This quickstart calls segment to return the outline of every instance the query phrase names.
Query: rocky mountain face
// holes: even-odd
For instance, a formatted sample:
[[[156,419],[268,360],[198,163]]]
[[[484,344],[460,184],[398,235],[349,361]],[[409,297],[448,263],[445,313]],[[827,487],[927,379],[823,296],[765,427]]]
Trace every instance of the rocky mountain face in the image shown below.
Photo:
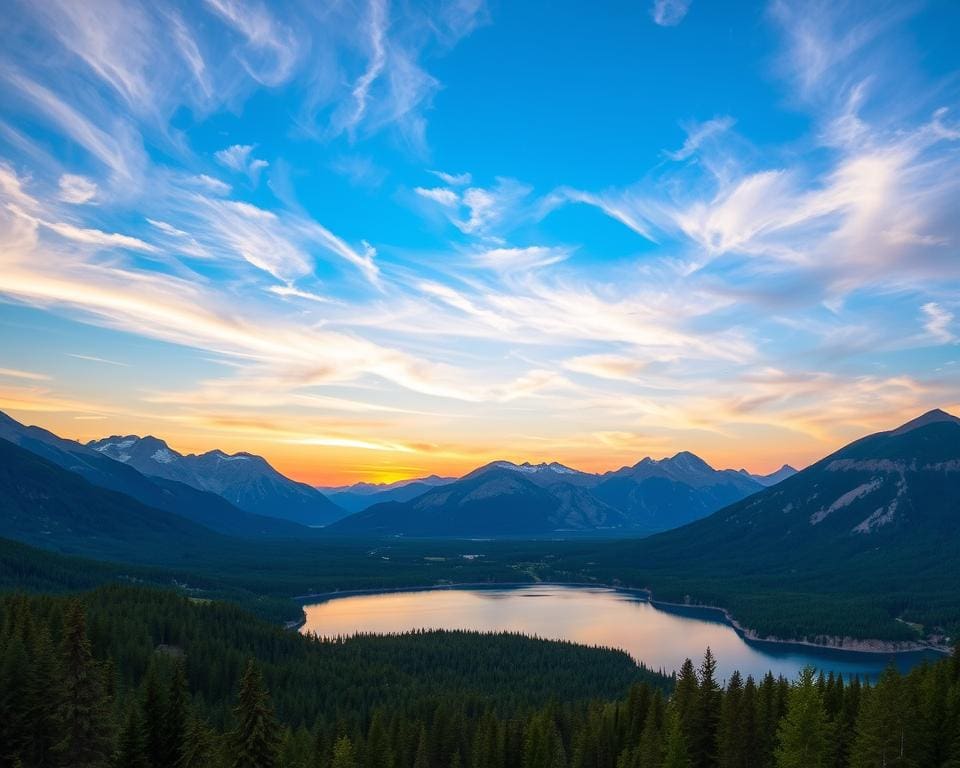
[[[282,537],[299,537],[309,533],[308,529],[288,521],[250,513],[237,507],[218,495],[175,480],[148,476],[126,463],[117,461],[102,453],[78,442],[62,438],[40,427],[25,425],[0,412],[0,440],[5,440],[81,477],[95,486],[127,495],[143,505],[184,517],[221,533],[249,537],[269,536]]]
[[[375,505],[332,526],[330,532],[357,534],[368,532],[396,535],[491,536],[527,534],[574,534],[579,533],[644,534],[675,527],[710,513],[731,502],[762,489],[762,485],[732,470],[717,471],[691,453],[683,452],[663,460],[645,459],[634,466],[603,474],[586,473],[555,462],[538,464],[495,461],[476,469],[459,480],[402,503]]]
[[[196,489],[216,494],[239,508],[255,514],[292,521],[304,525],[317,526],[327,524],[347,514],[316,489],[286,477],[273,468],[263,457],[248,453],[228,454],[217,449],[201,454],[182,454],[170,448],[164,440],[151,436],[142,437],[129,435],[110,437],[89,442],[87,447],[115,461],[133,467],[146,476],[163,478],[185,484]]]
[[[913,546],[955,547],[960,533],[960,419],[937,409],[895,429],[862,438],[762,492],[730,505],[713,515],[684,528],[663,534],[652,541],[671,557],[685,557],[691,552],[723,552],[735,545],[738,551],[778,552],[782,558],[805,560],[838,548],[846,552],[892,549],[902,553]]]

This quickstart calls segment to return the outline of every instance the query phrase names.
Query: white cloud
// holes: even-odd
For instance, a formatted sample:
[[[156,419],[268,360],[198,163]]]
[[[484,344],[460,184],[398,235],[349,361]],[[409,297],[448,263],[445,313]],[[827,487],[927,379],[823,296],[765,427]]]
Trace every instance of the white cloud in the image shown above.
[[[259,2],[243,2],[239,0],[206,0],[207,6],[229,25],[244,37],[247,44],[242,59],[244,66],[252,77],[266,86],[278,86],[287,81],[292,74],[300,56],[301,44],[291,28],[274,18],[267,7]]]
[[[688,11],[692,0],[654,0],[651,10],[651,15],[655,23],[661,26],[669,27],[678,25],[684,18]]]
[[[49,375],[18,369],[4,368],[0,368],[0,377],[4,377],[34,381],[47,381],[51,379]]]
[[[558,263],[565,260],[569,257],[569,252],[565,249],[539,246],[520,248],[496,248],[486,250],[473,254],[472,258],[475,263],[486,268],[505,273],[530,270],[540,268]]]
[[[88,117],[66,102],[49,89],[27,77],[8,70],[5,74],[10,83],[32,104],[55,124],[57,128],[107,166],[118,176],[128,180],[133,178],[136,166],[141,164],[142,148],[133,145],[133,141],[128,139],[127,128],[118,123],[114,132],[108,132],[93,123]]]
[[[84,204],[91,201],[96,197],[98,190],[97,185],[86,177],[72,174],[62,174],[59,180],[60,196],[60,200],[71,204],[78,205]]]
[[[698,151],[705,141],[728,130],[735,124],[735,120],[728,116],[721,116],[702,123],[695,123],[685,127],[687,137],[682,147],[675,151],[664,153],[670,158],[677,161],[688,159]]]
[[[958,337],[951,331],[951,326],[954,320],[953,314],[935,302],[928,302],[921,307],[925,319],[924,327],[928,334],[941,343],[951,343]]]
[[[635,357],[611,354],[593,354],[578,356],[564,361],[564,367],[572,371],[610,380],[635,381],[639,373],[643,370],[646,364]]]
[[[416,187],[413,191],[420,196],[433,201],[443,206],[453,208],[458,206],[460,202],[458,194],[453,190],[439,187],[433,188]]]
[[[452,174],[436,170],[428,171],[449,186],[462,186],[469,185],[472,181],[472,175],[468,172],[457,174]]]
[[[292,286],[274,286],[267,287],[269,292],[280,296],[298,298],[319,303],[331,303],[333,299],[316,293],[302,290]]]
[[[252,181],[256,182],[260,172],[269,165],[267,161],[250,157],[255,147],[251,145],[244,145],[236,144],[215,152],[215,157],[222,165],[240,173],[248,175]]]
[[[367,109],[367,103],[371,86],[383,72],[386,61],[385,41],[387,20],[387,10],[385,0],[371,0],[369,6],[368,33],[369,37],[370,57],[367,68],[354,85],[352,93],[355,104],[352,112],[346,122],[346,127],[352,130],[363,118]]]

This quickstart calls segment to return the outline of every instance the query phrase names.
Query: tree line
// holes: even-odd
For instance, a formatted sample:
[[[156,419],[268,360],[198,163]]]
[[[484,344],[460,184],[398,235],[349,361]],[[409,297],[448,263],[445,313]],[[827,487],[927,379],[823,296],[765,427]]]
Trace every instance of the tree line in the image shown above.
[[[461,768],[866,768],[877,766],[960,768],[960,653],[902,676],[891,666],[873,686],[807,669],[794,682],[775,677],[717,679],[716,661],[708,649],[699,667],[687,660],[674,679],[640,668],[623,653],[506,635],[426,632],[390,637],[318,640],[279,630],[229,605],[193,602],[168,591],[111,586],[76,598],[12,595],[0,600],[0,765],[63,768]]]

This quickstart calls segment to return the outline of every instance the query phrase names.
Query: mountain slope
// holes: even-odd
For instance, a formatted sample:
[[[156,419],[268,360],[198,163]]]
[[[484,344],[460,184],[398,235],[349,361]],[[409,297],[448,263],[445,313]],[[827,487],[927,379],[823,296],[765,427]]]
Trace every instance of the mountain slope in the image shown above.
[[[454,482],[457,478],[449,478],[432,475],[427,477],[386,484],[359,483],[349,486],[322,488],[317,489],[326,495],[328,499],[342,509],[351,513],[363,510],[375,504],[393,501],[402,502],[411,500],[434,488]]]
[[[649,532],[668,530],[706,516],[728,504],[739,500],[762,489],[759,483],[732,470],[716,470],[700,458],[689,452],[680,452],[672,457],[660,460],[645,458],[632,467],[625,467],[615,472],[607,473],[593,489],[593,494],[602,501],[624,512],[636,527]]]
[[[393,502],[376,505],[333,524],[329,529],[332,533],[422,536],[505,536],[538,535],[561,530],[622,526],[625,521],[618,512],[592,500],[588,503],[578,495],[581,490],[569,484],[558,492],[533,482],[528,475],[503,467],[495,466],[450,484],[432,490],[406,503]]]
[[[636,465],[602,475],[579,471],[555,462],[538,464],[495,461],[474,470],[456,482],[428,491],[405,503],[374,505],[330,527],[332,533],[432,536],[482,536],[580,534],[600,531],[615,535],[651,533],[686,524],[763,488],[759,483],[732,470],[715,470],[690,452],[683,452],[663,460],[644,459]]]
[[[764,487],[769,487],[778,483],[796,474],[798,470],[788,464],[784,464],[777,470],[766,475],[760,475],[751,473],[744,469],[739,470],[740,474],[750,478]]]
[[[128,495],[147,506],[173,513],[225,534],[248,537],[300,537],[311,534],[308,529],[287,521],[252,514],[237,508],[216,494],[199,490],[179,482],[146,477],[131,466],[117,462],[100,453],[74,441],[64,439],[40,427],[23,425],[0,411],[0,437],[84,478],[94,485]]]
[[[216,494],[243,510],[259,515],[291,521],[304,525],[324,525],[346,514],[315,488],[292,480],[279,473],[262,457],[247,453],[227,454],[217,449],[203,454],[183,455],[173,450],[161,439],[151,436],[141,437],[130,435],[110,437],[88,443],[88,447],[117,462],[133,467],[144,475],[176,481],[200,490]]]
[[[657,544],[688,542],[688,546],[719,548],[735,541],[740,546],[759,546],[783,549],[782,555],[794,559],[812,557],[823,547],[839,545],[852,550],[889,546],[902,549],[913,540],[960,536],[960,420],[952,418],[922,421],[860,439],[767,490],[682,529],[656,537]]]
[[[922,623],[926,634],[933,637],[950,625],[960,632],[960,516],[960,420],[942,412],[932,412],[897,429],[871,435],[850,444],[778,484],[686,526],[637,541],[618,543],[574,557],[563,566],[602,580],[616,577],[631,585],[651,587],[660,599],[724,605],[747,625],[781,637],[803,637],[812,624],[825,634],[907,638],[914,631],[894,618]]]
[[[454,483],[428,491],[405,504],[375,505],[330,527],[332,532],[451,536],[536,535],[597,532],[642,534],[663,530],[690,522],[762,488],[755,481],[731,470],[717,471],[691,453],[685,452],[664,460],[645,459],[636,465],[603,475],[581,472],[555,462],[537,464],[496,461],[480,467]],[[528,509],[532,504],[537,508],[535,514]]]
[[[80,476],[4,439],[0,439],[0,536],[56,551],[128,560],[137,559],[152,560],[152,554],[161,554],[166,561],[179,556],[190,558],[218,545],[225,540],[211,530],[171,513],[148,507],[125,495],[94,486]]]

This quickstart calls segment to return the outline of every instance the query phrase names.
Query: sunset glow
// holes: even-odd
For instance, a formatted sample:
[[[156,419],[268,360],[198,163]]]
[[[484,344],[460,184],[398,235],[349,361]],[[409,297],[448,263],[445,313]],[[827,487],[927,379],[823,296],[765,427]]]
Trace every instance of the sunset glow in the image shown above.
[[[117,2],[13,3],[0,70],[0,411],[82,441],[114,434],[156,434],[180,452],[253,451],[296,480],[328,485],[463,473],[493,459],[558,462],[596,472],[689,449],[714,465],[768,473],[786,462],[800,468],[864,433],[890,428],[933,407],[960,412],[960,88],[949,30],[960,10],[952,3],[891,4],[865,18],[846,5],[681,3],[627,4],[606,15],[536,3],[483,4],[263,3],[247,0],[144,4]]]

